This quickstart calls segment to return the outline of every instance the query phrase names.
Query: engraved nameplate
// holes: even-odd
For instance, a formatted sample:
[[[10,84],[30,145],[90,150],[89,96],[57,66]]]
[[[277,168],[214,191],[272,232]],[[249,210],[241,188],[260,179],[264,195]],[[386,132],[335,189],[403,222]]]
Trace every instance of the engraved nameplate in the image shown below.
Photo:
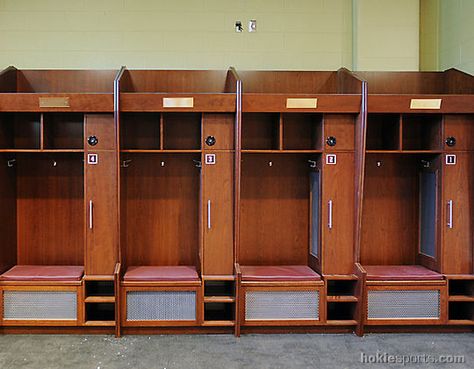
[[[40,97],[39,100],[39,107],[42,108],[69,108],[70,106],[69,101],[69,97]]]
[[[410,108],[411,109],[440,109],[441,105],[442,99],[411,99]]]
[[[183,98],[163,98],[163,107],[166,108],[193,108],[194,106],[194,98],[190,97],[187,97]]]
[[[313,109],[317,108],[317,98],[287,98],[286,103],[286,108],[289,109]]]

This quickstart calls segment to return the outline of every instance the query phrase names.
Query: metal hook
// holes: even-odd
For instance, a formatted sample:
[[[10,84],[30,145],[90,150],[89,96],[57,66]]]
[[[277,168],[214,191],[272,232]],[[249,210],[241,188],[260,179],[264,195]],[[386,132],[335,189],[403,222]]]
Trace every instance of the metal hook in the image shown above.
[[[9,159],[11,160],[7,160],[7,165],[9,168],[14,167],[14,163],[16,162],[16,159]]]
[[[316,168],[317,166],[317,162],[313,160],[308,160],[309,166],[311,168]]]
[[[160,167],[165,167],[165,161],[161,161],[160,165],[162,166]]]
[[[423,168],[430,168],[431,164],[431,162],[426,160],[421,160],[421,161]]]
[[[53,167],[57,167],[57,161],[53,159],[52,161],[52,165]]]
[[[269,167],[272,167],[273,166],[273,162],[271,161],[269,161],[268,164]]]
[[[193,158],[194,165],[198,168],[202,168],[202,162],[198,160],[194,160]]]
[[[381,167],[382,165],[382,161],[378,160],[376,163],[377,168],[378,167]]]
[[[123,160],[121,164],[121,167],[124,168],[128,168],[130,165],[132,161],[133,160]]]

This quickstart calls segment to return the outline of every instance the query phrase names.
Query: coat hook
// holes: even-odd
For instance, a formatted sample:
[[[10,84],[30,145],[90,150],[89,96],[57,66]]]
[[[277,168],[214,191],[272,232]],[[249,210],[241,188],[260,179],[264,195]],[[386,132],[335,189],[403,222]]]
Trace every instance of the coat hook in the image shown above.
[[[164,167],[165,165],[165,161],[161,161],[160,165],[162,166],[160,167]]]
[[[202,166],[202,165],[201,161],[197,160],[195,160],[193,159],[194,164],[197,168],[201,168]]]
[[[7,160],[7,166],[11,168],[12,166],[13,168],[15,161],[16,163],[16,159],[9,159],[11,160]]]
[[[430,161],[425,160],[421,160],[421,161],[423,168],[430,168],[431,164]]]
[[[381,167],[382,165],[382,161],[378,160],[376,163],[377,168],[378,167]]]
[[[52,165],[53,167],[57,167],[57,161],[53,159],[52,161]]]
[[[273,162],[271,161],[269,161],[268,164],[269,167],[272,167],[273,166]]]
[[[317,166],[317,162],[313,160],[308,160],[309,166],[311,168],[316,168]]]
[[[132,161],[133,160],[123,160],[121,164],[121,167],[124,168],[128,168],[130,165]]]

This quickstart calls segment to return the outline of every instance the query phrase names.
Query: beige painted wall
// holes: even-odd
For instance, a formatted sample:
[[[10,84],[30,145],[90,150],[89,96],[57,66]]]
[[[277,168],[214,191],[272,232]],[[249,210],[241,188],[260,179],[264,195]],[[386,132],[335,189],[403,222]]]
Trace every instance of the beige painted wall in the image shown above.
[[[440,0],[439,21],[439,66],[440,70],[447,69],[453,67],[463,70],[469,73],[474,73],[474,0]]]
[[[439,67],[439,10],[440,0],[420,0],[420,70],[425,71],[437,71]]]
[[[308,69],[333,70],[343,66],[351,67],[352,55],[352,11],[351,0],[115,0],[0,0],[0,68],[12,64],[22,68],[116,68],[123,64],[133,68],[226,68],[231,64],[240,69]],[[249,19],[256,19],[258,31],[254,33],[235,33],[233,25],[236,20],[241,20],[245,26]]]
[[[354,44],[353,65],[355,70],[418,70],[419,66],[419,0],[354,0]]]

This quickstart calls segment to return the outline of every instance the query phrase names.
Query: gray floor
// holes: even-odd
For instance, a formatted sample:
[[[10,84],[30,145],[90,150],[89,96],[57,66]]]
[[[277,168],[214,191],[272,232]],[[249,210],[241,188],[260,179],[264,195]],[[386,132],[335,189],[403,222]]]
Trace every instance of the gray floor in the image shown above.
[[[380,368],[401,367],[474,368],[474,334],[371,334],[361,338],[348,334],[289,334],[287,335],[248,335],[237,338],[227,335],[126,336],[119,339],[109,336],[33,335],[8,335],[0,336],[0,369],[32,368],[36,369],[77,368],[98,369],[121,368],[154,368],[167,369],[184,368],[188,369],[199,368],[289,368]],[[459,355],[464,356],[464,364],[391,364],[383,362],[390,360],[409,360],[408,355],[432,355],[436,361],[440,355]],[[442,360],[459,360],[451,356],[446,356]],[[379,364],[370,363],[374,360],[379,360]],[[390,359],[388,355],[400,355]],[[420,357],[411,360],[425,360]]]

